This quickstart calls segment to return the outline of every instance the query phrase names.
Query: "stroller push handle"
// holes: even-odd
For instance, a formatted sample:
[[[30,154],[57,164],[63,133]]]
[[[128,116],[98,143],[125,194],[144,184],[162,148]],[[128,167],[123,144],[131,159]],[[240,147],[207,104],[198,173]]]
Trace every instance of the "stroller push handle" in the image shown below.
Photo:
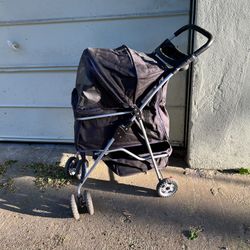
[[[203,53],[203,52],[209,48],[213,41],[213,37],[209,32],[202,28],[198,26],[191,24],[190,25],[186,25],[182,27],[175,32],[172,37],[167,39],[159,46],[153,51],[152,56],[163,68],[169,69],[169,68],[181,70],[187,70],[189,67],[190,63],[195,62],[198,56]],[[188,54],[184,53],[177,49],[177,48],[171,41],[175,38],[177,37],[185,31],[195,31],[198,33],[202,34],[207,40],[202,46],[195,51],[193,52],[189,52]]]
[[[179,36],[182,33],[188,30],[193,30],[201,34],[207,38],[208,39],[207,42],[193,53],[193,56],[197,57],[198,56],[210,47],[213,42],[213,37],[211,33],[204,29],[198,26],[193,24],[189,24],[182,27],[174,33],[175,37]]]

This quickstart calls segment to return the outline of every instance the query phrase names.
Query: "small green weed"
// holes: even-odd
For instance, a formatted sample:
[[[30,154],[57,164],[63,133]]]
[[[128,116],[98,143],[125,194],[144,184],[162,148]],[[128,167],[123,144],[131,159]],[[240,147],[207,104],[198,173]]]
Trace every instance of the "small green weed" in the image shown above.
[[[1,179],[0,186],[0,190],[6,190],[12,192],[14,192],[16,188],[15,187],[14,183],[14,179],[10,177],[6,179],[4,176],[5,176],[8,166],[9,166],[17,162],[18,161],[12,160],[8,160],[6,161],[1,165],[0,166],[0,177],[4,177],[2,178]]]
[[[36,186],[42,190],[49,187],[57,188],[61,188],[62,187],[70,184],[70,181],[68,180],[63,167],[59,166],[59,163],[53,164],[38,163],[34,163],[27,166],[32,169],[33,169],[36,176],[35,181],[34,181]]]
[[[244,175],[249,175],[250,173],[250,168],[240,168],[239,170],[239,174]]]
[[[9,166],[19,161],[16,160],[8,160],[3,163],[7,166]]]
[[[7,166],[3,164],[4,165],[0,165],[0,176],[5,174],[7,170]]]
[[[0,190],[4,190],[3,189],[11,192],[15,192],[16,189],[14,183],[14,179],[9,177],[7,180],[8,181],[2,182],[0,182]]]
[[[7,167],[17,162],[16,160],[9,160],[5,161],[1,166],[0,164],[0,176],[5,174],[7,170]]]
[[[200,227],[191,227],[188,233],[188,239],[190,240],[194,240],[198,238],[200,232],[201,232],[204,230]]]

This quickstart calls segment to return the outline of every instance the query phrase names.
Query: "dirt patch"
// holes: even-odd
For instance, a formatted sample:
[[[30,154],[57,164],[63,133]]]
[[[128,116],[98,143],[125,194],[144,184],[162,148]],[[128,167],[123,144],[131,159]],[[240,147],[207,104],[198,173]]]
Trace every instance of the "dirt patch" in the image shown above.
[[[218,173],[218,171],[217,170],[213,170],[197,169],[192,169],[188,168],[182,173],[185,175],[190,176],[194,176],[203,178],[207,178],[211,179],[215,177]]]
[[[8,191],[13,192],[15,191],[15,187],[14,180],[12,177],[6,177],[6,173],[9,167],[16,163],[18,161],[12,160],[8,160],[1,164],[0,167],[0,190]]]
[[[60,167],[59,162],[58,162],[54,164],[38,163],[34,163],[26,166],[26,167],[31,169],[34,171],[35,177],[35,185],[41,190],[43,190],[49,187],[56,188],[58,189],[62,187],[66,186],[70,184],[70,180],[69,179],[65,173],[65,169],[61,166]]]
[[[4,175],[5,175],[6,171],[7,171],[8,167],[17,162],[16,160],[8,160],[6,161],[2,164],[0,164],[0,177]]]

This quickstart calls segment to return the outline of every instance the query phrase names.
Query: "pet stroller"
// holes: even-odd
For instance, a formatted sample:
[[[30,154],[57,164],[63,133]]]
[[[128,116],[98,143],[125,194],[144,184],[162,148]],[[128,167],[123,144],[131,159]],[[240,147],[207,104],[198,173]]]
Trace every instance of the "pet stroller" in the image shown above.
[[[116,49],[87,49],[83,52],[77,72],[76,86],[72,92],[72,104],[75,120],[74,128],[75,134],[75,144],[77,152],[75,156],[69,158],[65,167],[68,175],[77,177],[80,181],[77,192],[77,197],[71,195],[71,207],[74,218],[79,219],[79,211],[85,208],[91,215],[95,212],[89,191],[81,193],[81,189],[88,177],[102,159],[110,169],[119,176],[125,176],[147,171],[154,168],[159,182],[156,188],[159,197],[169,197],[177,191],[177,183],[171,178],[163,178],[160,169],[166,167],[168,163],[168,159],[172,152],[172,148],[169,142],[169,118],[166,108],[167,84],[171,77],[181,70],[186,70],[191,62],[192,62],[211,45],[213,39],[211,34],[205,30],[195,25],[186,25],[175,32],[172,38],[165,40],[152,54],[147,54],[130,49],[124,45]],[[171,41],[186,30],[196,31],[207,38],[207,42],[191,55],[185,55],[177,49]],[[95,161],[89,169],[86,155],[91,155]]]

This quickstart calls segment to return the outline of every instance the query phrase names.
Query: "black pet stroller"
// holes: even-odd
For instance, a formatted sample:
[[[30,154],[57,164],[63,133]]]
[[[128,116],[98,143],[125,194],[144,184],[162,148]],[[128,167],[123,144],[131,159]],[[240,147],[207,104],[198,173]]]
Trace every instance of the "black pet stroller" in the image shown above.
[[[173,151],[169,141],[169,118],[166,108],[167,84],[171,77],[181,70],[186,70],[193,61],[212,44],[212,35],[204,29],[194,25],[186,25],[175,32],[172,38],[165,40],[152,54],[147,54],[133,50],[123,45],[116,49],[87,49],[83,52],[77,72],[76,86],[72,93],[72,104],[75,120],[74,130],[75,136],[76,156],[69,158],[65,166],[68,175],[77,177],[80,181],[76,197],[71,195],[71,206],[74,218],[79,219],[79,211],[85,208],[91,215],[95,212],[89,191],[81,192],[81,188],[101,159],[115,173],[120,176],[124,176],[147,171],[154,168],[159,182],[156,188],[159,197],[169,197],[177,191],[177,183],[171,178],[163,178],[160,169],[167,166],[169,157]],[[206,43],[191,55],[184,54],[177,49],[171,41],[188,29],[200,33],[208,39]],[[91,155],[95,161],[89,169],[86,155]]]

